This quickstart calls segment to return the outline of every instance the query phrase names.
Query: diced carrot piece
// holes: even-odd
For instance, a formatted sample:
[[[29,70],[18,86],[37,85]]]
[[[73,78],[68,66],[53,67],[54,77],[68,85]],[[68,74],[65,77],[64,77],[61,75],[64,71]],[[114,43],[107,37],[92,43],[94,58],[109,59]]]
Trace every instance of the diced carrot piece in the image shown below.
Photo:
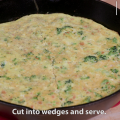
[[[6,94],[6,92],[4,91],[0,92],[3,94]]]
[[[80,42],[80,45],[84,45],[84,42]]]
[[[33,105],[30,107],[33,108]]]
[[[104,52],[101,53],[104,54]]]
[[[53,96],[52,94],[52,98],[55,98],[54,94]]]
[[[77,97],[74,95],[73,98],[74,99]]]
[[[40,59],[36,57],[35,57],[35,59]]]
[[[51,45],[51,43],[48,43],[48,45]]]
[[[37,103],[42,104],[42,102],[40,101]]]

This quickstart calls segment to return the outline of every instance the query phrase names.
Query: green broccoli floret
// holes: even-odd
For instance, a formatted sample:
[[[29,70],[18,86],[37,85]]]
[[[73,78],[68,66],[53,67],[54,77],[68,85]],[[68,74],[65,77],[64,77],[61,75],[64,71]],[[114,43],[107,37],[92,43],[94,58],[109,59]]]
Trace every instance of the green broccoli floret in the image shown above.
[[[110,48],[110,51],[115,52],[117,52],[117,48],[118,47],[114,46]]]
[[[105,55],[100,55],[99,58],[99,60],[107,60],[107,56]]]
[[[64,92],[68,92],[71,91],[72,87],[71,85],[68,85],[66,90],[64,90]]]
[[[117,38],[115,36],[112,40],[112,38],[106,38],[107,40],[111,40],[115,43],[117,43]]]
[[[90,62],[94,63],[98,62],[98,59],[94,56],[88,56],[84,58],[84,62]]]
[[[118,49],[118,53],[120,53],[120,45],[116,48]]]
[[[112,69],[110,70],[114,73],[118,73],[119,71],[116,69]]]
[[[67,81],[66,79],[65,84],[70,83],[72,83],[72,80],[70,79],[68,80]]]
[[[103,91],[107,91],[109,88],[110,84],[109,80],[105,79],[104,79],[101,84],[101,87]]]
[[[83,31],[78,31],[77,34],[82,35],[83,35]]]
[[[5,62],[2,62],[1,65],[2,68],[6,67],[5,66]]]
[[[36,78],[36,75],[31,75],[30,79],[32,79]]]
[[[57,28],[57,34],[60,34],[62,32],[62,28]]]
[[[85,98],[84,101],[86,103],[87,103],[91,102],[90,98],[91,100],[91,97],[89,96]]]
[[[108,55],[113,55],[117,54],[117,48],[118,47],[114,46],[110,48],[109,51]]]

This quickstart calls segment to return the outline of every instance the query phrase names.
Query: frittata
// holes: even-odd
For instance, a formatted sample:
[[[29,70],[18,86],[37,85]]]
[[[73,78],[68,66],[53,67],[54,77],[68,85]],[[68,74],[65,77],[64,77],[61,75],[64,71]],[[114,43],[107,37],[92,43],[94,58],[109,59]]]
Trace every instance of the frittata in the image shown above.
[[[78,105],[91,102],[105,97],[119,90],[120,90],[120,38],[119,34],[89,19],[85,18],[72,16],[66,14],[58,13],[53,14],[35,14],[23,17],[15,21],[0,24],[0,100],[12,103],[29,107],[34,109],[43,110],[54,108]]]

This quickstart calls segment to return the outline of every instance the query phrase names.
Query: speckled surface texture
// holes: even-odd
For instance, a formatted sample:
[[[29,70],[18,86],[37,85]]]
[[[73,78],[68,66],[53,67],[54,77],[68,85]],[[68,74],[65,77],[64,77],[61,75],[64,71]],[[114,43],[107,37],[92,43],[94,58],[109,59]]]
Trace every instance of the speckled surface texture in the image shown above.
[[[120,10],[118,11],[118,15],[115,14],[116,10],[115,7],[111,6],[112,5],[107,5],[104,3],[99,2],[99,0],[36,0],[37,3],[39,8],[39,12],[36,9],[34,2],[34,0],[0,0],[0,23],[10,21],[17,19],[22,16],[36,13],[48,13],[61,12],[72,15],[85,17],[88,18],[93,19],[93,20],[102,24],[110,29],[114,30],[120,33]],[[100,115],[88,120],[119,120],[120,116],[120,104],[119,106],[112,108],[106,111],[107,114],[105,115]],[[119,98],[120,94],[117,95],[110,98],[112,99],[109,99],[110,102],[104,100],[104,102],[98,102],[96,106],[96,104],[88,105],[89,109],[107,109],[111,107],[119,101]],[[12,116],[10,120],[14,120],[14,117],[11,111],[14,108],[18,106],[13,106],[5,103],[3,105],[3,102],[0,106],[0,113],[3,115],[8,116],[8,115]],[[28,120],[26,119],[33,120],[48,120],[48,119],[52,120],[54,119],[49,116],[45,118],[30,116],[26,116],[26,118],[22,116],[18,115],[19,116],[15,116],[21,120]],[[73,120],[87,120],[80,117],[77,118],[69,116],[70,117],[66,117],[66,119]],[[116,0],[103,0],[111,4],[115,5],[115,2]],[[118,6],[120,9],[120,0],[117,0],[118,2]],[[55,118],[58,120],[59,120],[63,119],[59,117]],[[17,109],[22,109],[22,107],[20,108]],[[88,109],[87,106],[86,109]]]

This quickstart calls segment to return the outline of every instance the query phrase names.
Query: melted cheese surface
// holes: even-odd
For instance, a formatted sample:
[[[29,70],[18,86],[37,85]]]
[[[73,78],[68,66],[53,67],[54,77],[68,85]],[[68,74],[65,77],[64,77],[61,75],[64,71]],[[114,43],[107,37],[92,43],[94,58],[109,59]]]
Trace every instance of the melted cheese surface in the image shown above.
[[[80,17],[75,17],[65,14],[57,13],[55,14],[36,14],[23,17],[15,21],[6,23],[0,24],[0,100],[12,103],[29,107],[35,109],[43,110],[60,107],[70,106],[82,104],[97,100],[107,96],[119,90],[120,90],[120,36],[115,32],[106,28],[103,26],[89,19],[84,18]]]

